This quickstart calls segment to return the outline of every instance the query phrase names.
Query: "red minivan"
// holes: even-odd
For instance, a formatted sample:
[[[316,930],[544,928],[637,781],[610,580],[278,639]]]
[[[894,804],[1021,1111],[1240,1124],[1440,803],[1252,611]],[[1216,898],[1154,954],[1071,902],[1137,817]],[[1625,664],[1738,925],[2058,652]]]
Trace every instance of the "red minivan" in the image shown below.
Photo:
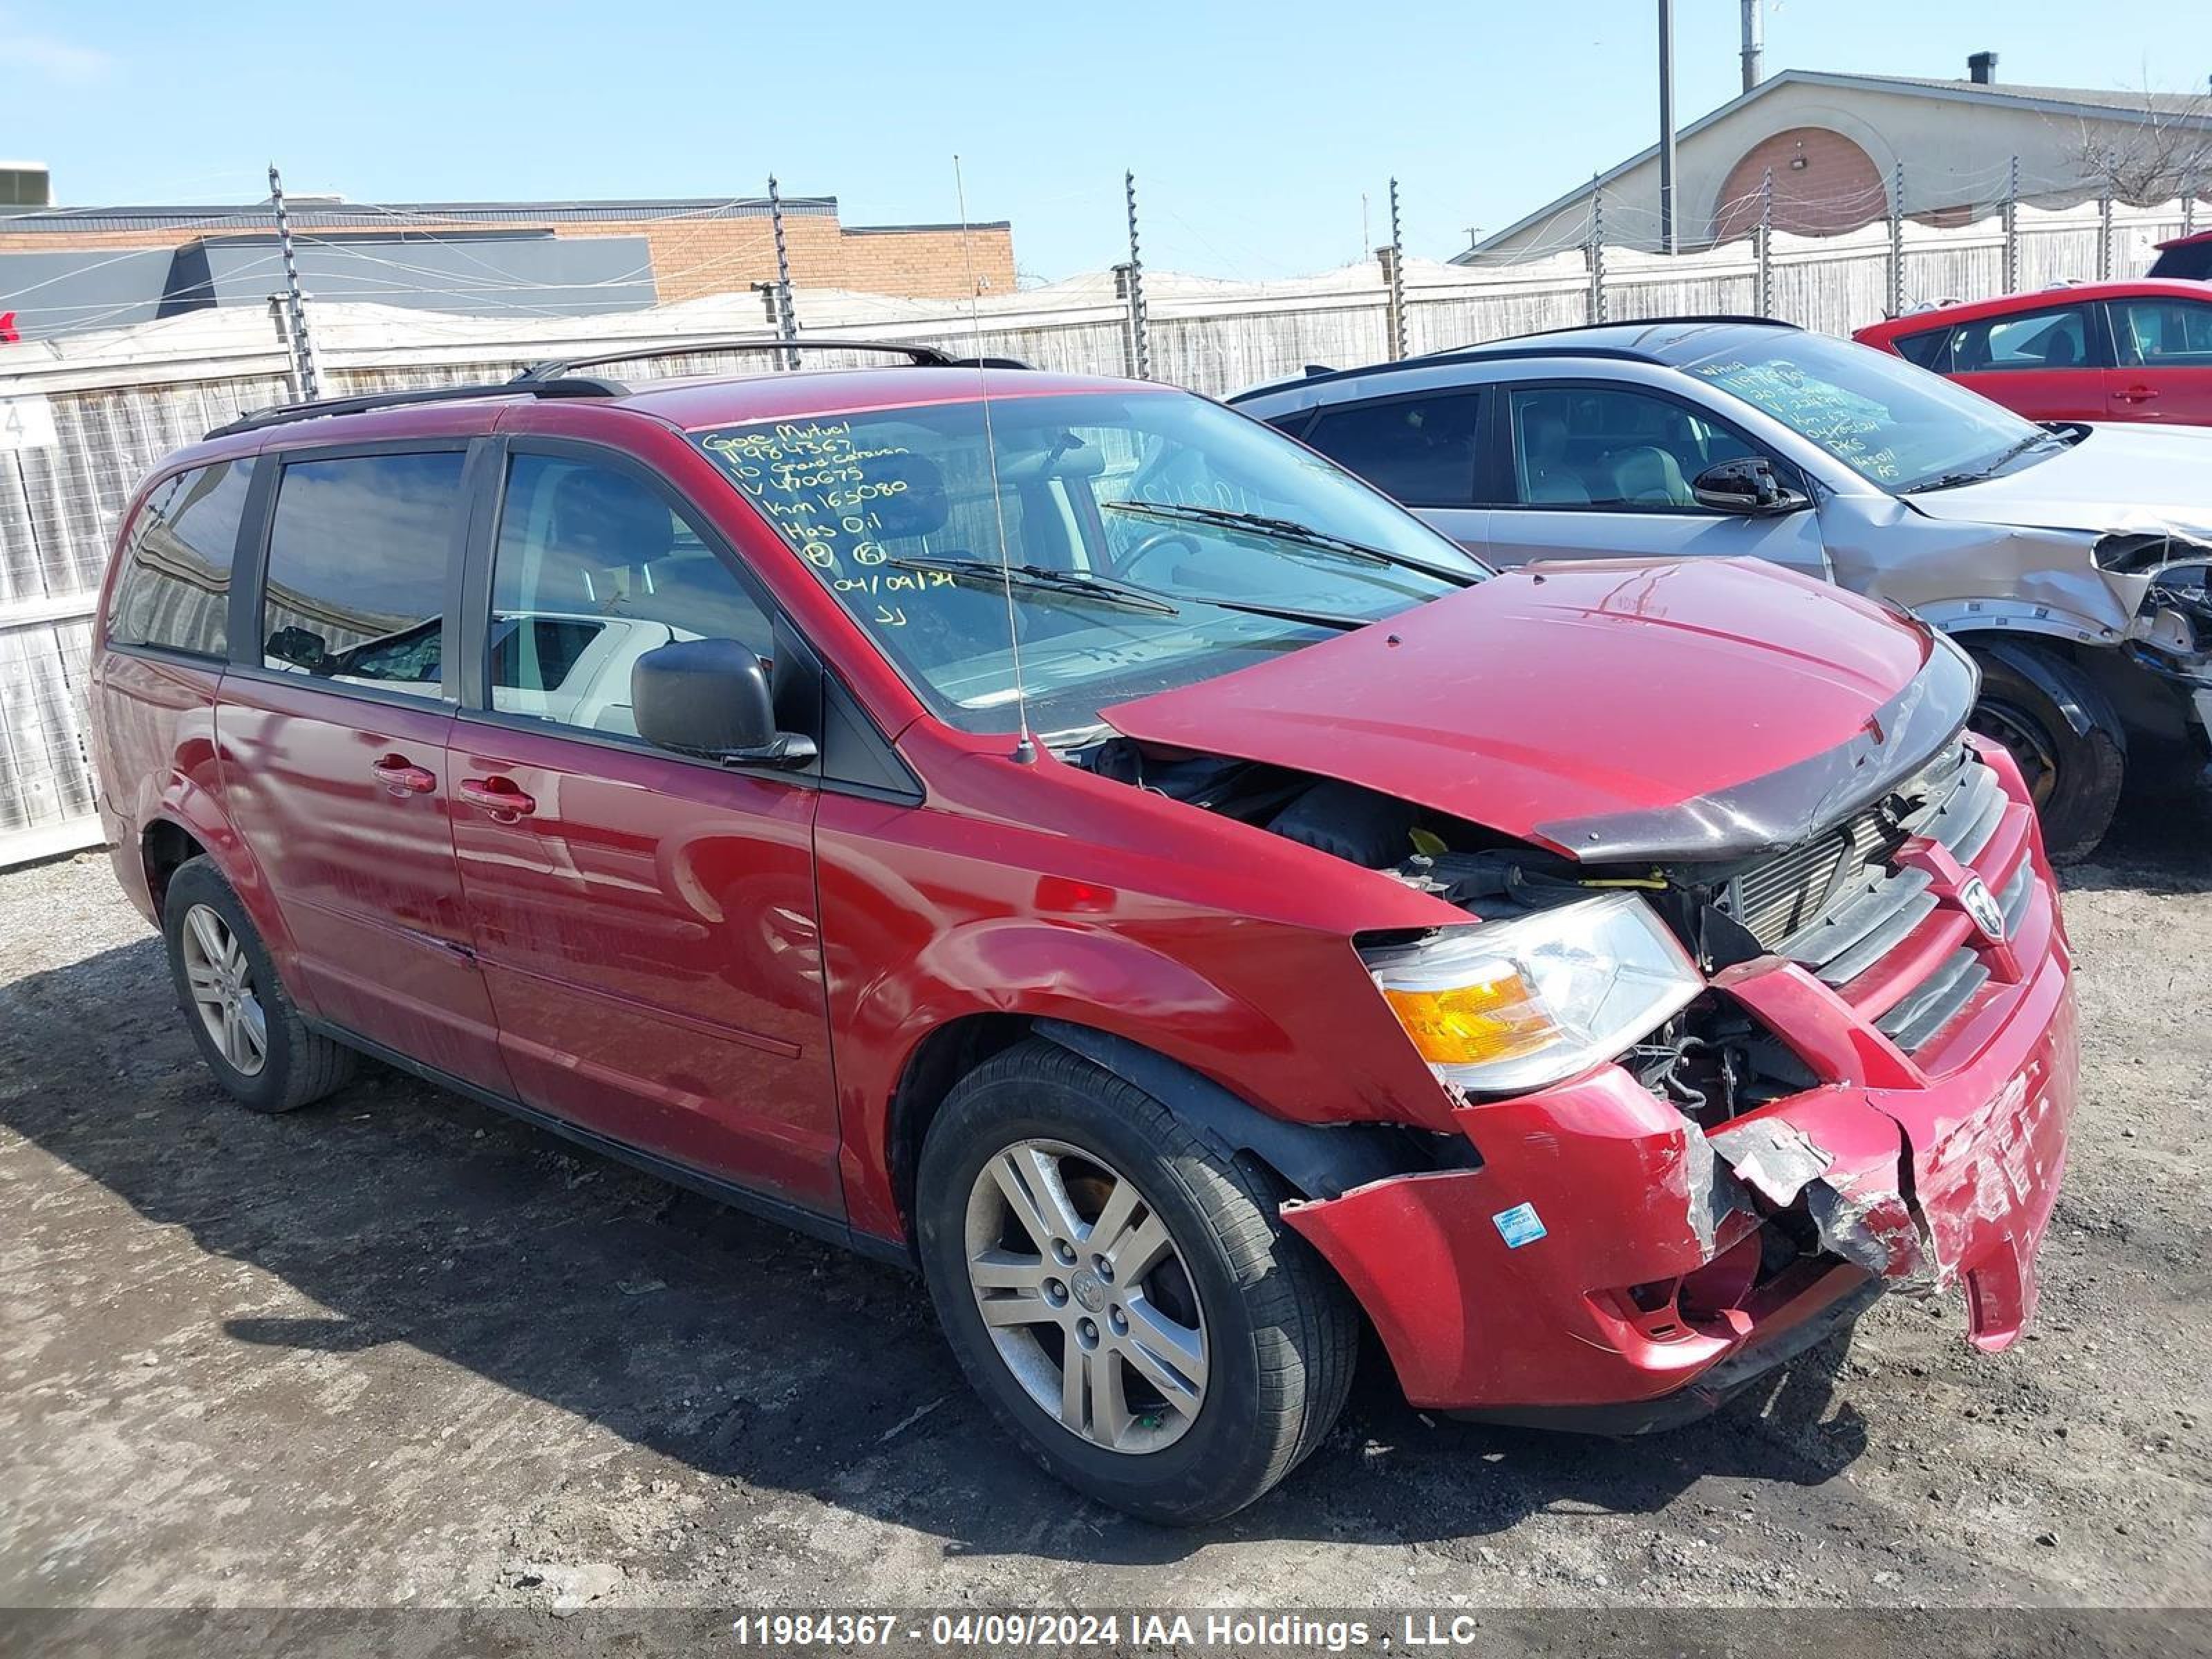
[[[812,1232],[919,1267],[960,1365],[1017,1441],[1084,1492],[1164,1522],[1219,1517],[1266,1492],[1322,1441],[1343,1401],[1364,1323],[1421,1407],[1616,1432],[1683,1421],[1853,1320],[1881,1290],[1963,1291],[1972,1342],[2002,1349],[2027,1321],[2076,1087],[2069,946],[2027,789],[2005,752],[1964,731],[1976,676],[1964,654],[1907,618],[1765,562],[1607,561],[1496,573],[1312,452],[1215,403],[1162,386],[980,366],[899,347],[912,364],[625,386],[586,362],[544,366],[509,384],[289,408],[245,418],[164,462],[130,507],[102,604],[93,680],[96,760],[119,879],[163,933],[187,1024],[222,1086],[255,1110],[288,1111],[338,1088],[363,1054]]]

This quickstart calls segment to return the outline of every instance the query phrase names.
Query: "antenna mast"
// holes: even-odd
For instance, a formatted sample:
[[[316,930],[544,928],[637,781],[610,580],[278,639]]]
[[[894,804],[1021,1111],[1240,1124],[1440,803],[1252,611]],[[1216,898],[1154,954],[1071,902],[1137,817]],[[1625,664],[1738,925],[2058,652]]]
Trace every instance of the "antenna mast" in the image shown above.
[[[971,351],[978,377],[979,403],[986,442],[987,463],[994,506],[1009,635],[1011,660],[1018,719],[1018,740],[1011,757],[1017,764],[1034,764],[1038,750],[1030,726],[1002,493],[997,461],[987,369],[982,346],[979,297],[973,262],[961,161],[957,152],[953,158],[965,280],[969,291],[971,331]]]

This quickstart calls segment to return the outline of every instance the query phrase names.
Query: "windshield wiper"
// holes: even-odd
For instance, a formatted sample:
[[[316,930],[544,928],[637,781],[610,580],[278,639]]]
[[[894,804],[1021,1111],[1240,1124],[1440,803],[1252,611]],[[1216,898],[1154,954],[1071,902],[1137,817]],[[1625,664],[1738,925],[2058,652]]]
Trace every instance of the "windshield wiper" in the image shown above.
[[[2048,430],[2038,430],[1978,467],[1944,474],[1901,492],[1910,494],[1953,488],[1985,480],[1996,475],[2000,468],[2039,445],[2055,442],[2066,447],[2067,440],[2060,434]]]
[[[1173,521],[1203,523],[1250,531],[1266,537],[1335,553],[1355,561],[1411,571],[1458,586],[1469,586],[1484,579],[1480,574],[1435,565],[1314,528],[1292,520],[1235,509],[1182,503],[1158,503],[1127,500],[1100,502],[1101,508]]]
[[[1060,594],[1151,614],[1173,617],[1180,614],[1177,605],[1148,591],[1100,576],[1030,564],[1005,565],[978,559],[948,557],[923,554],[889,558],[888,564],[909,570],[946,574],[956,583],[997,587],[1015,586]]]
[[[1070,596],[1161,616],[1180,616],[1179,605],[1155,591],[1107,577],[1029,564],[1002,566],[984,560],[937,556],[925,554],[888,559],[889,565],[921,572],[946,574],[957,582],[999,587],[1009,585]],[[1259,601],[1196,594],[1177,595],[1182,602],[1291,623],[1351,632],[1378,619]]]

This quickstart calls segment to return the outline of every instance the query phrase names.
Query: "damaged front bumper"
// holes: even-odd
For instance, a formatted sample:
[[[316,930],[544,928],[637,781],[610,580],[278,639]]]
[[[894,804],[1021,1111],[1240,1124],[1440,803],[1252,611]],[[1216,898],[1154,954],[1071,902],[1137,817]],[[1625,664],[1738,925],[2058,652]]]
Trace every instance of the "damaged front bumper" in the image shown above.
[[[1693,1416],[1852,1317],[1878,1288],[1924,1297],[1963,1286],[1970,1341],[1987,1352],[2010,1346],[2034,1311],[2036,1254],[2058,1190],[2079,1070],[2069,957],[2051,879],[2021,805],[2010,858],[2034,860],[2034,893],[2014,931],[1994,947],[1997,979],[1941,1038],[1917,1054],[1902,1053],[1848,999],[1790,963],[1768,957],[1722,974],[1713,988],[1753,1012],[1806,1063],[1819,1084],[1705,1131],[1615,1066],[1519,1098],[1466,1104],[1455,1117],[1480,1155],[1480,1166],[1390,1176],[1325,1200],[1285,1206],[1285,1220],[1326,1255],[1367,1310],[1416,1406],[1506,1419],[1634,1430]],[[1931,949],[1952,937],[1948,915],[1930,920]]]

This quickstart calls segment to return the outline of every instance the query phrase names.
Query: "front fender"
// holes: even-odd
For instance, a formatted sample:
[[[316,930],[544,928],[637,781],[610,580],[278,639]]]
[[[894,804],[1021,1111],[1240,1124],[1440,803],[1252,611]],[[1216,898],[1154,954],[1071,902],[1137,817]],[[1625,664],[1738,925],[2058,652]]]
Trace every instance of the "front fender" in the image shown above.
[[[1343,1000],[1327,988],[1360,975],[1347,941],[1295,934],[1273,939],[1270,957],[1308,958],[1306,996],[1262,1006],[1203,976],[1184,961],[1127,933],[1064,920],[995,918],[955,927],[931,939],[916,955],[844,998],[831,971],[841,1115],[847,1149],[848,1200],[854,1226],[893,1237],[901,1230],[884,1158],[897,1085],[923,1041],[948,1023],[975,1015],[1014,1015],[1104,1034],[1171,1061],[1260,1116],[1316,1123],[1363,1118],[1408,1122],[1437,1116],[1449,1128],[1449,1109],[1431,1077],[1397,1036],[1413,1063],[1408,1086],[1364,1102],[1354,1097],[1334,1068],[1316,1065],[1312,1037],[1300,1035],[1299,1018]],[[1359,1028],[1356,1012],[1327,1035],[1334,1042]],[[1389,1020],[1381,999],[1370,997],[1375,1018]]]

